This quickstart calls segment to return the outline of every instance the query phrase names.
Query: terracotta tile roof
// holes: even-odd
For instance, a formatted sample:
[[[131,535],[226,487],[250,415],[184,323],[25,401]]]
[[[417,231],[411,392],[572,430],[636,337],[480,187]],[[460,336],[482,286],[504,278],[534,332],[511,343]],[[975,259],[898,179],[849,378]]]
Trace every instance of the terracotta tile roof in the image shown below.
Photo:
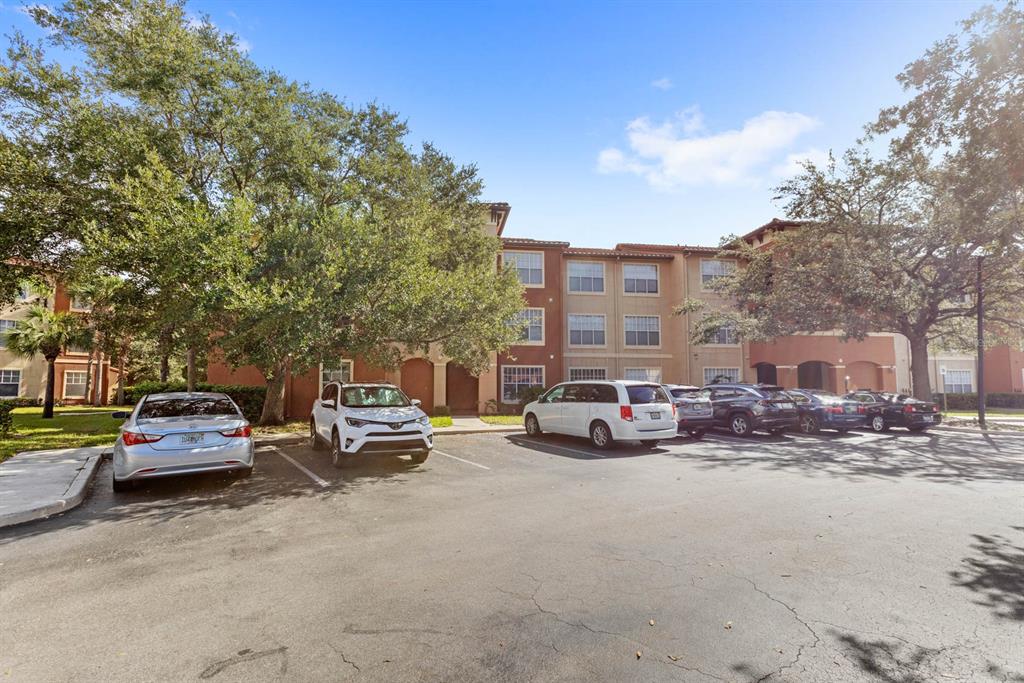
[[[674,255],[664,252],[655,252],[614,249],[584,248],[569,248],[564,251],[565,255],[594,257],[599,258],[632,258],[655,259],[673,259]]]
[[[502,244],[509,246],[525,246],[548,247],[568,247],[570,243],[561,241],[551,241],[537,240],[530,238],[502,237]]]
[[[616,245],[615,250],[655,252],[686,253],[716,253],[721,249],[717,247],[682,245],[647,244],[641,243],[621,243]]]
[[[804,224],[806,221],[784,220],[786,219],[773,218],[771,221],[742,236],[741,239],[746,240],[752,240],[760,236],[769,230],[782,229],[793,227],[798,227]]]

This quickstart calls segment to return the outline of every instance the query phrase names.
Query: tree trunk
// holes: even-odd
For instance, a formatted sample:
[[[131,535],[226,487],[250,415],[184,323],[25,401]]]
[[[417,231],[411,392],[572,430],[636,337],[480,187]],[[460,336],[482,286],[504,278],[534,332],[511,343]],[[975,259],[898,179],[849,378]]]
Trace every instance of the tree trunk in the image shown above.
[[[160,382],[165,383],[168,381],[169,375],[169,355],[165,353],[160,356],[160,371],[159,369]]]
[[[931,401],[932,397],[928,367],[928,344],[927,339],[924,335],[920,337],[909,337],[911,352],[911,368],[912,390],[915,398]]]
[[[191,392],[195,391],[196,379],[196,352],[194,348],[188,348],[186,355],[187,377],[187,391]]]
[[[47,377],[44,402],[42,418],[47,419],[53,418],[54,414],[54,397],[55,367],[55,358],[47,358]]]
[[[125,368],[125,354],[123,348],[122,351],[119,355],[118,364],[118,375],[117,398],[117,406],[124,406],[125,396],[124,388]]]
[[[284,412],[285,380],[287,373],[286,364],[280,363],[268,378],[267,389],[259,424],[264,425],[276,425],[284,423]]]
[[[86,405],[90,402],[90,392],[92,385],[92,373],[93,361],[95,350],[90,348],[87,363],[87,373],[83,400]]]
[[[103,360],[104,355],[102,349],[97,352],[97,359],[96,376],[94,387],[93,405],[97,407],[101,406],[103,402],[104,383]]]

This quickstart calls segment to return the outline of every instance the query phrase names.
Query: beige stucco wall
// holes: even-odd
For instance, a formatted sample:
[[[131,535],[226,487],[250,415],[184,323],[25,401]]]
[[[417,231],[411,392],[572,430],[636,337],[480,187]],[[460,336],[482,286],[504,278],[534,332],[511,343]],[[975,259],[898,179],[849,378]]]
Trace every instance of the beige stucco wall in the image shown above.
[[[20,397],[42,398],[45,393],[45,384],[47,364],[44,358],[39,355],[30,358],[26,358],[17,356],[5,348],[0,348],[0,370],[21,370],[19,393]],[[20,321],[27,316],[29,302],[19,302],[14,305],[0,309],[0,319]],[[45,302],[52,311],[52,300]]]

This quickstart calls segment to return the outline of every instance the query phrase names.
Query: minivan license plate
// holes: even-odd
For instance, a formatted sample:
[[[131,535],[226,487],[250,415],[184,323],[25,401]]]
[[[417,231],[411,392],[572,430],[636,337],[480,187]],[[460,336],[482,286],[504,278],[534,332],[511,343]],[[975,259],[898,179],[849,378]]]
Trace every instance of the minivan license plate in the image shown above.
[[[202,443],[204,440],[204,434],[200,433],[194,434],[185,434],[181,435],[181,443],[187,445],[192,445]]]
[[[650,411],[649,416],[651,420],[656,420],[661,419],[661,413],[659,412],[651,412]]]

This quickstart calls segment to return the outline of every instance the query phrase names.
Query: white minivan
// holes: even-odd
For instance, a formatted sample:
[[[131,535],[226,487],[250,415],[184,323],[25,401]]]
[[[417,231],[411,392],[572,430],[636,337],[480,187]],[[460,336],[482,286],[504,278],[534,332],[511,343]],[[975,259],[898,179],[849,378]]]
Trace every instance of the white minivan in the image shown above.
[[[649,382],[631,381],[573,381],[556,385],[535,401],[526,405],[523,412],[526,431],[530,436],[548,432],[576,436],[589,437],[593,445],[600,449],[609,449],[616,440],[636,440],[648,447],[654,447],[659,440],[674,438],[677,434],[675,406],[661,385]]]

